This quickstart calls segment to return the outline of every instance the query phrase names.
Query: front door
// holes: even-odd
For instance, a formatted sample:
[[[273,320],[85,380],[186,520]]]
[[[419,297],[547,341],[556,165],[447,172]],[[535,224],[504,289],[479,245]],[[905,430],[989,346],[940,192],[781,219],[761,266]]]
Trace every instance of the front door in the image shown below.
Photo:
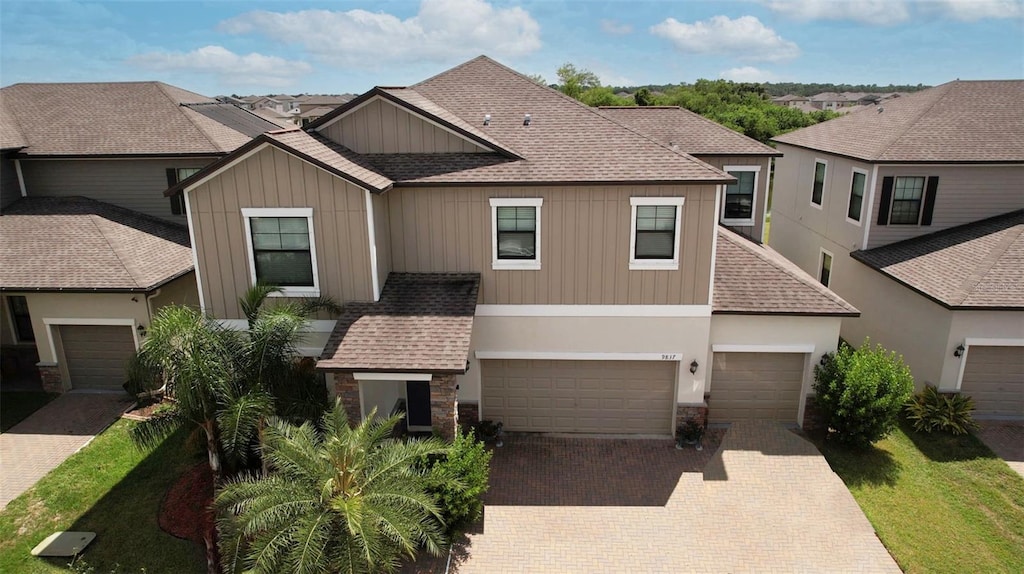
[[[429,431],[432,427],[430,401],[430,386],[429,381],[406,381],[407,403],[407,424],[410,431]]]

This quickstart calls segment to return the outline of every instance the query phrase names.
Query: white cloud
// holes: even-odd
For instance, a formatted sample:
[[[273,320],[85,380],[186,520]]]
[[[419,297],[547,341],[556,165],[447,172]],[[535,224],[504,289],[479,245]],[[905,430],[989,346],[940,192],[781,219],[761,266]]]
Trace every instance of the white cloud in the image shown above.
[[[279,57],[252,53],[245,55],[236,54],[221,46],[211,45],[188,52],[151,52],[134,56],[128,59],[129,63],[152,70],[163,71],[183,71],[215,75],[219,82],[225,85],[250,85],[274,87],[285,87],[292,84],[297,78],[311,72],[313,68],[306,62],[289,60]]]
[[[722,15],[690,24],[670,18],[650,28],[651,33],[671,41],[678,50],[688,53],[727,55],[750,61],[777,61],[791,59],[799,55],[800,51],[796,43],[784,39],[753,16],[744,16],[734,19]]]
[[[627,35],[633,32],[633,26],[627,23],[622,23],[615,20],[607,19],[601,19],[600,24],[602,31],[608,34],[618,36]]]
[[[737,82],[749,82],[758,83],[775,81],[777,78],[773,73],[750,66],[745,66],[728,69],[720,72],[718,77]]]
[[[354,67],[373,68],[381,64],[430,60],[438,61],[484,53],[501,56],[525,55],[541,48],[540,27],[527,11],[519,7],[496,8],[484,0],[423,0],[416,16],[403,20],[391,14],[354,9],[349,11],[305,10],[293,12],[252,11],[222,22],[219,29],[232,34],[256,33],[286,44],[302,46],[306,51],[327,62]]]
[[[904,0],[859,0],[855,2],[848,0],[762,0],[773,11],[800,21],[823,20],[849,20],[876,25],[891,25],[910,19],[910,12]]]
[[[949,17],[964,21],[975,21],[986,19],[1019,18],[1024,17],[1024,2],[1020,0],[938,0],[938,4]]]

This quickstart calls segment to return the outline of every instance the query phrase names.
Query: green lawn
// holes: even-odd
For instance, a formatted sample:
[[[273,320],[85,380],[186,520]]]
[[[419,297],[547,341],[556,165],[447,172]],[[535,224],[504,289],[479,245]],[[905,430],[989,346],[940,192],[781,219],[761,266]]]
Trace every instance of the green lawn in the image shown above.
[[[906,573],[1024,572],[1024,480],[973,436],[930,435],[914,433],[909,427],[902,427],[869,451],[850,451],[833,444],[818,443],[833,469],[843,479],[873,525],[882,541]]]
[[[7,509],[0,513],[0,572],[35,573],[67,572],[68,559],[41,559],[30,556],[30,550],[46,536],[57,530],[96,531],[97,537],[83,555],[85,561],[96,568],[96,574],[115,572],[138,573],[143,567],[148,574],[168,573],[181,574],[206,572],[203,549],[190,542],[175,538],[161,531],[157,524],[158,509],[165,492],[181,473],[198,460],[195,455],[187,454],[184,432],[179,432],[152,451],[144,453],[134,448],[128,436],[129,421],[118,422],[44,478],[33,488],[8,505]]]
[[[46,393],[41,391],[8,391],[0,393],[0,432],[5,432],[59,395]]]

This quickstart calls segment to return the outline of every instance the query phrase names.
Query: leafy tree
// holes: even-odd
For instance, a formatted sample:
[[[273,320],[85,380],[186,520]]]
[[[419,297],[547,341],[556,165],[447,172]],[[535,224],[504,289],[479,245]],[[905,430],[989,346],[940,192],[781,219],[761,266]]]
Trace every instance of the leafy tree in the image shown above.
[[[633,104],[629,100],[615,95],[610,88],[604,87],[598,87],[589,89],[582,93],[579,98],[581,102],[591,107],[608,106],[621,106]]]
[[[585,69],[577,69],[572,63],[564,63],[556,72],[559,79],[559,89],[565,94],[579,100],[585,91],[602,86],[597,75],[590,71]]]
[[[429,464],[428,485],[429,491],[435,494],[441,506],[443,519],[450,533],[477,520],[483,511],[482,495],[489,489],[489,468],[492,452],[486,449],[484,443],[476,439],[474,432],[466,433],[457,428],[455,438],[445,455]]]
[[[856,351],[844,343],[835,353],[825,355],[814,370],[816,401],[821,408],[831,438],[858,447],[866,447],[887,435],[896,426],[899,413],[913,393],[914,385],[913,377],[901,357],[878,346],[872,347],[868,340]]]
[[[540,74],[532,74],[527,77],[536,83],[542,85],[548,85],[546,79]]]
[[[420,547],[435,555],[440,555],[444,526],[439,508],[427,490],[427,478],[418,461],[447,452],[444,443],[434,438],[402,442],[390,437],[401,415],[376,421],[373,413],[353,429],[340,402],[321,420],[319,429],[309,422],[297,427],[279,421],[267,428],[264,454],[273,472],[269,474],[249,474],[227,481],[217,495],[218,527],[223,542],[222,561],[226,572],[280,573],[332,572],[355,573],[395,571],[402,557],[413,558]]]
[[[643,107],[653,105],[654,103],[654,98],[650,90],[646,87],[642,87],[633,92],[633,98],[637,106]]]

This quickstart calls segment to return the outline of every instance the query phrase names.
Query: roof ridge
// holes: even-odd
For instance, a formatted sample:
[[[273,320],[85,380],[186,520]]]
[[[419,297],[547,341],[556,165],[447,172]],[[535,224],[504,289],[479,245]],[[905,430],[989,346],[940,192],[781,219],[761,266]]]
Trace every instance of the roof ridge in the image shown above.
[[[1014,234],[1010,233],[991,249],[987,256],[980,261],[974,271],[966,277],[964,281],[958,289],[956,293],[956,305],[962,304],[973,291],[976,286],[990,273],[995,265],[1002,256],[1024,233],[1024,226]]]
[[[98,225],[97,219],[104,219],[96,213],[90,213],[87,220],[93,225],[123,269],[125,273],[135,285],[138,289],[142,287],[138,280],[128,267],[118,251],[111,242],[102,226]]]
[[[716,128],[727,130],[740,136],[745,137],[758,144],[765,149],[778,154],[778,150],[744,134],[736,131],[693,111],[681,106],[611,106],[609,107],[601,107],[598,109],[675,109],[683,112],[688,115]],[[702,154],[705,155],[714,155],[712,154]]]
[[[952,87],[959,79],[924,90],[911,95],[926,93],[932,90],[945,89],[931,104],[926,106],[920,110],[904,126],[898,133],[891,137],[874,156],[872,160],[878,160],[884,156],[888,150],[892,147],[924,117],[926,113],[930,112],[947,94]]]
[[[178,111],[180,115],[202,134],[209,144],[216,149],[223,151],[232,151],[230,150],[224,150],[223,146],[216,142],[213,137],[188,114],[183,110],[188,109],[194,111],[187,107],[185,102],[180,102],[170,94],[166,88],[168,84],[158,81],[153,82],[157,88],[175,107]],[[223,126],[227,129],[232,129],[225,126]],[[197,104],[202,102],[193,102]]]
[[[807,285],[836,304],[845,307],[852,308],[851,304],[847,302],[821,283],[814,280],[811,276],[784,257],[781,258],[794,268],[787,265],[779,265],[778,261],[771,259],[747,243],[752,243],[723,226],[718,225],[718,230],[722,237],[734,245],[749,252],[758,258],[803,284]],[[770,246],[760,245],[761,249],[771,249]],[[803,276],[796,274],[797,269]],[[811,278],[810,282],[806,278]]]

